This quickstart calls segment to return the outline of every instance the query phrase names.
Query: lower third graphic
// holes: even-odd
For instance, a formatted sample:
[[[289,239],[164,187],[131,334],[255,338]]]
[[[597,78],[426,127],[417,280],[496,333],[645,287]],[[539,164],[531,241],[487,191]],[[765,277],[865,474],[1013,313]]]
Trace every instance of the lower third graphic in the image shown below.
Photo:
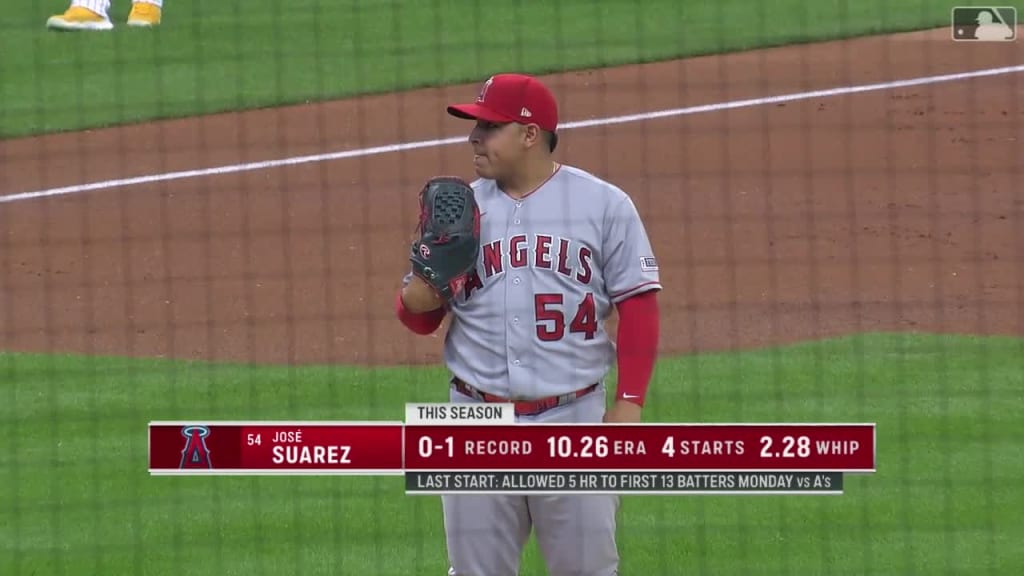
[[[182,436],[186,439],[179,468],[183,469],[212,468],[210,453],[205,440],[210,434],[209,428],[205,426],[193,425],[182,427],[181,432]]]

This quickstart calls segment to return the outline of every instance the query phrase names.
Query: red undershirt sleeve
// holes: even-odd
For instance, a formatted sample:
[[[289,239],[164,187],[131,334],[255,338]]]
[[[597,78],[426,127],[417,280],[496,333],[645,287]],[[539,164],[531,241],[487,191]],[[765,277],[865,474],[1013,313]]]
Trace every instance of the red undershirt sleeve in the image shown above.
[[[659,335],[659,311],[657,297],[658,290],[649,290],[619,302],[617,306],[619,317],[616,342],[617,346],[618,381],[615,397],[643,406],[656,360]]]
[[[396,313],[400,321],[410,330],[419,335],[427,335],[433,333],[441,324],[446,314],[446,309],[442,307],[435,310],[422,313],[415,313],[410,311],[405,307],[401,297],[401,292],[399,292],[396,302]]]

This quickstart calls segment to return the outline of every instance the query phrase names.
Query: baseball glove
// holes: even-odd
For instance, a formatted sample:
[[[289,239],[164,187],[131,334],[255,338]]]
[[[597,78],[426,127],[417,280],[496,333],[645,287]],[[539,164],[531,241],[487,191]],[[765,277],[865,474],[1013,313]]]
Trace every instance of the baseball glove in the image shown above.
[[[438,176],[429,180],[419,193],[420,211],[419,223],[417,231],[420,237],[412,243],[410,258],[414,274],[433,287],[443,302],[447,305],[464,286],[469,272],[474,269],[480,249],[480,213],[472,188],[464,181],[456,177]]]

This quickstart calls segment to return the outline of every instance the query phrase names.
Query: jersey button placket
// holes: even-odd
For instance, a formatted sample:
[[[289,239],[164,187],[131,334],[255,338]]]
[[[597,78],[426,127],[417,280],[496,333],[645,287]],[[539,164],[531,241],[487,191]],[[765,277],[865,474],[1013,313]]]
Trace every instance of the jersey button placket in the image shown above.
[[[506,291],[505,309],[510,312],[507,317],[507,331],[510,391],[513,398],[518,397],[522,390],[523,374],[522,367],[523,361],[520,355],[528,344],[524,339],[522,316],[529,300],[528,292],[522,278],[523,268],[511,268],[511,260],[509,274],[511,280],[512,288]],[[512,215],[508,237],[521,233],[522,225],[521,210],[522,202],[516,202]]]

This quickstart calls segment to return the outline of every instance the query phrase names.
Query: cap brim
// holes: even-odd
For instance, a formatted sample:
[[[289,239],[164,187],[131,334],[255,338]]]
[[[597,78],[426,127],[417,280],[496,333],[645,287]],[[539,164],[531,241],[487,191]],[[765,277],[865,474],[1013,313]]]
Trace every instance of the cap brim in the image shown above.
[[[470,120],[482,120],[490,122],[516,122],[517,120],[498,113],[494,111],[476,104],[462,104],[458,105],[451,105],[447,107],[447,112],[451,115],[458,118]]]

